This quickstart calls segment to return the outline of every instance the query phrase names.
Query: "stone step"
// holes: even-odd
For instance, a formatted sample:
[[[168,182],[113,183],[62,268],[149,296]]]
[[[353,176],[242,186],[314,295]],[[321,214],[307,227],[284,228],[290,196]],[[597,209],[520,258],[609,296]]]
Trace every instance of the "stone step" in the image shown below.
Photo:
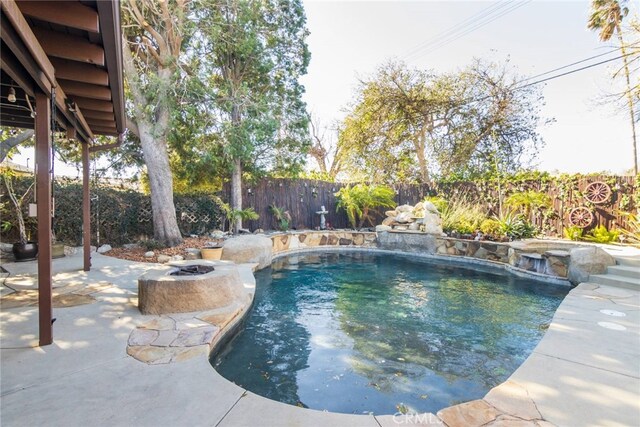
[[[616,261],[618,265],[640,267],[640,257],[636,256],[613,256]]]
[[[607,269],[607,274],[611,275],[615,275],[627,277],[636,279],[640,279],[640,267],[623,265],[617,265],[615,266],[609,266]]]
[[[589,282],[592,283],[626,289],[640,290],[640,278],[632,278],[624,276],[609,274],[603,274],[601,275],[591,275],[589,278]]]

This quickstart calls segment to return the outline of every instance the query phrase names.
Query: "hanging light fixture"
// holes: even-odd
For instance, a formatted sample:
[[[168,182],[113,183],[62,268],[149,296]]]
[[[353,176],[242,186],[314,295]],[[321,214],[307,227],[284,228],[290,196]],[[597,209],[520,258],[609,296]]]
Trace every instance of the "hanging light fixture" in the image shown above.
[[[13,103],[15,103],[17,99],[16,98],[16,93],[15,88],[11,87],[10,86],[9,92],[7,98],[8,102]]]

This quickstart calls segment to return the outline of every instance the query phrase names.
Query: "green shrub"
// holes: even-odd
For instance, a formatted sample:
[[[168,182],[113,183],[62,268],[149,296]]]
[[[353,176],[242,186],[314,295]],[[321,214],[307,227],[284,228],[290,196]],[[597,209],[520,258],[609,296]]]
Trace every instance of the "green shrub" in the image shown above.
[[[349,222],[353,228],[362,228],[367,219],[372,226],[373,224],[369,211],[379,207],[388,208],[393,208],[397,205],[394,200],[395,193],[394,190],[386,186],[378,185],[357,184],[357,185],[344,187],[334,194],[337,198],[337,211],[342,209],[346,212]]]
[[[575,226],[572,226],[564,228],[563,233],[564,237],[570,240],[574,241],[578,241],[582,239],[583,233],[583,229],[579,227]]]
[[[481,206],[476,203],[471,202],[465,195],[460,195],[455,199],[448,201],[441,213],[442,225],[444,232],[458,232],[464,234],[469,234],[474,232],[479,228],[481,223],[486,219],[486,215]]]
[[[290,213],[283,208],[282,209],[273,204],[268,207],[270,211],[274,216],[278,224],[280,231],[288,231],[291,218]]]
[[[621,215],[627,218],[627,230],[620,230],[622,239],[623,237],[625,242],[636,244],[640,243],[640,216],[632,213],[626,212],[620,212]]]
[[[513,212],[508,212],[500,218],[493,218],[500,223],[500,230],[504,236],[505,235],[514,240],[519,239],[535,237],[538,234],[536,228],[525,219],[523,215]]]
[[[613,230],[609,231],[604,225],[600,225],[591,230],[588,234],[583,237],[583,240],[599,243],[605,243],[618,242],[619,240],[620,232],[617,230]]]
[[[551,207],[551,199],[547,194],[531,190],[515,193],[505,199],[505,205],[516,209],[527,218],[530,218],[531,211],[535,209],[546,208]]]
[[[499,236],[503,236],[500,221],[490,218],[485,220],[481,223],[480,228],[481,232],[486,235],[494,236],[498,237]]]

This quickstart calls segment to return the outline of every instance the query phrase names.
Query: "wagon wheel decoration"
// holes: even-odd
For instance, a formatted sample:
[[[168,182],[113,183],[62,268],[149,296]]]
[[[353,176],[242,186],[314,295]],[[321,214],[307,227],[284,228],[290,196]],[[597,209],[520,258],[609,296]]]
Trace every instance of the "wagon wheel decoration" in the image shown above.
[[[585,199],[592,203],[597,204],[601,204],[607,202],[610,198],[612,193],[609,185],[603,182],[591,182],[585,189],[584,194]]]
[[[573,209],[572,209],[569,215],[569,221],[571,225],[581,228],[585,228],[592,224],[594,217],[590,209],[583,207],[578,207]]]

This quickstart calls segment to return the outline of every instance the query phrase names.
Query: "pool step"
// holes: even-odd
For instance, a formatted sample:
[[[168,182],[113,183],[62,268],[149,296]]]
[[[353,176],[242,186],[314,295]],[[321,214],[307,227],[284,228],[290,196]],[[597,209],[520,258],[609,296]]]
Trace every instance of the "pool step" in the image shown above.
[[[606,273],[602,274],[597,274],[589,276],[589,282],[603,285],[629,289],[640,290],[640,257],[636,256],[614,256],[617,265],[607,267]]]
[[[620,288],[631,289],[636,290],[640,290],[640,278],[635,278],[631,277],[612,274],[602,274],[598,275],[591,275],[588,282],[593,283]]]
[[[640,267],[638,267],[627,265],[617,265],[615,266],[609,266],[607,269],[607,274],[628,277],[634,279],[640,279]]]
[[[619,266],[627,266],[640,268],[640,257],[636,256],[613,256]]]

